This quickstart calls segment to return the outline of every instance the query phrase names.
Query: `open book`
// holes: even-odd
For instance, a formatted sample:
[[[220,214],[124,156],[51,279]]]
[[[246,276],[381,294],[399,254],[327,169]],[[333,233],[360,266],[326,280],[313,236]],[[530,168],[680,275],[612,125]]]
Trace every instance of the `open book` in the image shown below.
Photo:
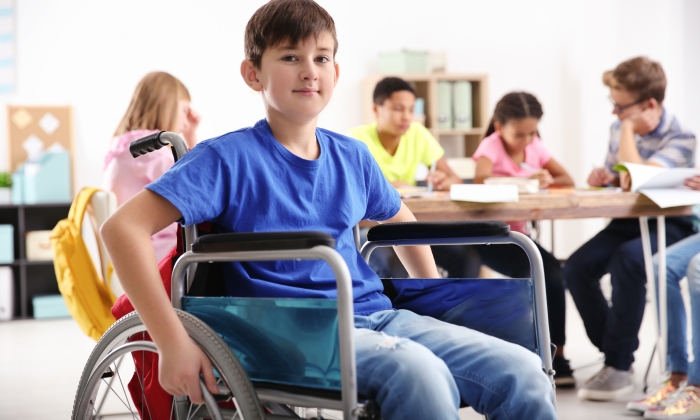
[[[631,191],[642,193],[650,199],[661,208],[700,204],[700,192],[687,188],[684,184],[685,179],[700,175],[700,169],[694,168],[665,168],[639,164],[620,162],[612,168],[619,172],[624,171],[628,171],[631,178]]]

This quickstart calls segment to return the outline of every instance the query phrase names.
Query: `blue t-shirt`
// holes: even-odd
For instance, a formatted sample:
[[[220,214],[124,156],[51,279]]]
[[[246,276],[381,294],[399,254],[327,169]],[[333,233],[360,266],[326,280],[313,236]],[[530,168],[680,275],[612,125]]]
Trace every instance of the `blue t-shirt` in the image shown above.
[[[364,315],[391,308],[391,301],[381,293],[383,288],[378,277],[363,260],[355,246],[352,228],[361,220],[388,220],[400,210],[401,202],[398,193],[387,181],[365,145],[360,141],[322,129],[315,129],[320,149],[318,160],[306,160],[291,153],[274,138],[266,120],[260,120],[254,127],[242,129],[198,144],[161,177],[145,187],[171,202],[182,214],[181,224],[189,225],[209,221],[216,223],[228,232],[304,231],[321,231],[331,234],[336,240],[336,249],[347,263],[353,282],[355,313]],[[272,297],[337,298],[335,278],[330,267],[324,261],[265,261],[227,264],[224,270],[228,294],[239,297]]]

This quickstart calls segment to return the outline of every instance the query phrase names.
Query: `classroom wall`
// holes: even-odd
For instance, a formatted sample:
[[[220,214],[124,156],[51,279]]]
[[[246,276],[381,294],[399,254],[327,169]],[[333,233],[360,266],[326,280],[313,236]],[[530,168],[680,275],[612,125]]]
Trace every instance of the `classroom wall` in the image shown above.
[[[603,164],[612,116],[601,74],[623,60],[642,53],[663,62],[669,81],[666,105],[687,125],[700,133],[700,27],[700,5],[697,1],[631,0],[562,2],[554,0],[484,2],[475,0],[381,0],[319,0],[336,20],[340,48],[337,58],[341,65],[341,78],[330,106],[321,114],[321,126],[342,132],[361,122],[360,80],[375,70],[377,53],[405,48],[446,50],[449,72],[488,72],[491,107],[506,92],[519,88],[537,94],[546,112],[539,129],[546,144],[582,186],[592,166]],[[103,158],[113,132],[140,77],[151,70],[166,70],[180,78],[189,88],[195,108],[204,116],[199,130],[202,139],[251,124],[264,115],[260,99],[239,80],[244,24],[262,1],[184,0],[97,2],[84,0],[16,0],[17,91],[0,96],[0,104],[69,104],[74,107],[76,156],[75,171],[77,186],[100,184]],[[556,253],[563,258],[604,225],[602,220],[556,222]],[[6,119],[0,119],[0,133],[6,133]],[[0,151],[6,151],[6,139],[0,135]],[[0,170],[6,167],[5,159],[0,159]]]

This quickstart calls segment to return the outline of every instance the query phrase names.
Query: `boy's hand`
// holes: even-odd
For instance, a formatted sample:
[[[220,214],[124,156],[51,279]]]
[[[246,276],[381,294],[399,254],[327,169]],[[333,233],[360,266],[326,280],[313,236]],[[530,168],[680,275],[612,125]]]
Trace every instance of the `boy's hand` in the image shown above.
[[[432,181],[434,190],[446,191],[449,190],[452,183],[449,176],[445,172],[438,170],[426,176],[426,181]]]
[[[621,187],[623,191],[630,191],[631,189],[631,176],[630,178],[629,172],[620,172],[620,187]]]
[[[200,372],[208,390],[213,394],[218,394],[217,382],[213,373],[211,362],[201,349],[189,338],[180,345],[166,346],[159,354],[159,381],[164,390],[173,396],[187,395],[194,404],[204,404],[200,383]]]
[[[595,168],[590,174],[587,181],[588,185],[594,187],[604,187],[611,183],[615,178],[615,176],[604,168]]]
[[[696,190],[700,191],[700,176],[694,176],[694,177],[686,179],[685,181],[685,185],[694,190]]]
[[[535,173],[529,178],[534,179],[539,179],[539,188],[546,188],[552,184],[554,180],[552,176],[547,169],[541,169]]]
[[[641,111],[630,115],[621,122],[623,126],[627,125],[632,129],[634,133],[642,134],[643,135],[652,132],[657,127],[660,122],[660,117],[656,109],[649,107]]]

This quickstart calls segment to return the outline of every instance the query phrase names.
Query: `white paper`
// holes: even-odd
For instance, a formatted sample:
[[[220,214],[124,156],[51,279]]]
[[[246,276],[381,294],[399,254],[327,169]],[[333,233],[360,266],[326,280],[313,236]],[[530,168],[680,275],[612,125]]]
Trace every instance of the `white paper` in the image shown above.
[[[700,204],[700,191],[688,189],[684,184],[685,180],[694,176],[700,175],[700,169],[694,168],[664,168],[660,167],[622,162],[629,172],[632,182],[631,191],[642,193],[653,201],[657,205],[662,208]]]
[[[39,121],[39,126],[49,135],[53,134],[61,125],[60,120],[48,111]]]
[[[641,189],[658,188],[683,188],[685,180],[696,175],[700,175],[700,169],[692,168],[665,168],[647,165],[628,163],[624,162],[622,163],[628,170],[632,180],[632,184],[631,191],[637,191]]]
[[[645,195],[661,208],[667,208],[671,207],[692,205],[696,204],[700,204],[700,191],[698,191],[687,189],[670,189],[666,188],[660,189],[648,189],[644,188],[639,190],[639,192]]]
[[[450,199],[454,201],[462,201],[486,203],[505,202],[518,202],[518,189],[517,185],[496,185],[474,184],[452,184],[450,191]]]

